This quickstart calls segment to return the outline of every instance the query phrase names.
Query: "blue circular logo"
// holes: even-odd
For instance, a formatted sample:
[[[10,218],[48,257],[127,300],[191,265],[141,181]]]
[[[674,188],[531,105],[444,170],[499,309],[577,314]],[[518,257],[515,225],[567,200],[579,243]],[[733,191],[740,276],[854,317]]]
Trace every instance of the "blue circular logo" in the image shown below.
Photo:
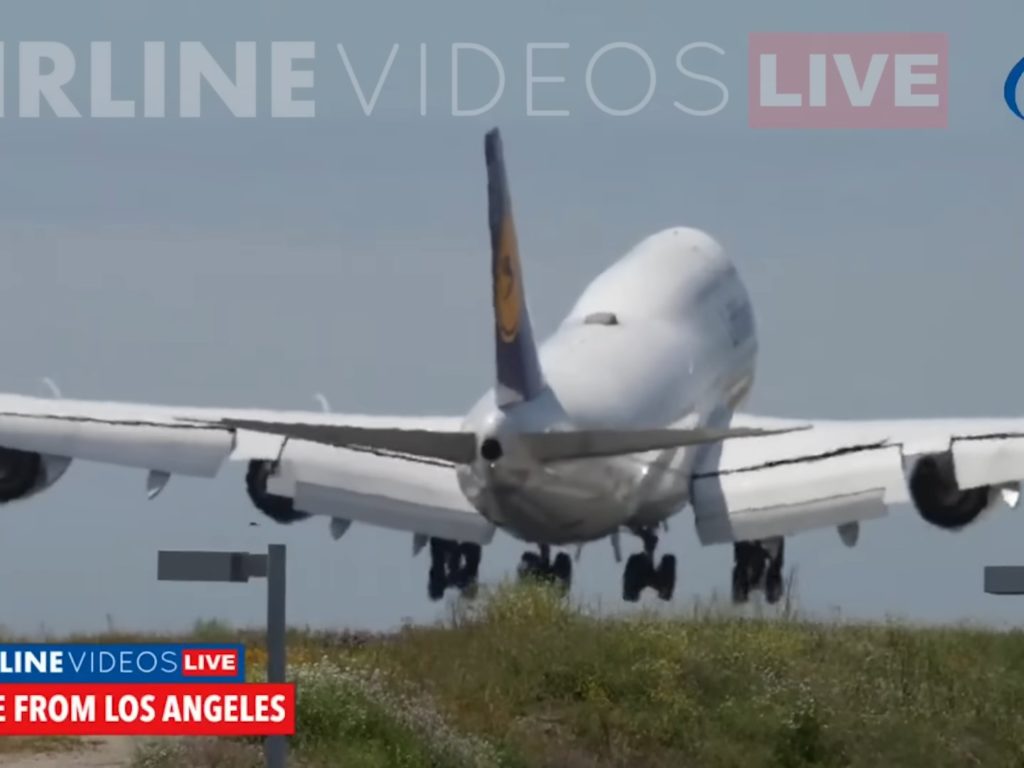
[[[1024,120],[1024,116],[1017,98],[1017,92],[1018,86],[1024,76],[1024,57],[1011,69],[1004,86],[1004,97],[1008,107],[1018,118]]]

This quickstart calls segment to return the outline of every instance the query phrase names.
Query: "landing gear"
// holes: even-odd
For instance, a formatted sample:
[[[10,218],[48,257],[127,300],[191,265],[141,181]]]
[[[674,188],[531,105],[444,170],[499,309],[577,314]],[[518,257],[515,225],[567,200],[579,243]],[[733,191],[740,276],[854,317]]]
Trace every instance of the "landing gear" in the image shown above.
[[[623,599],[629,602],[637,602],[643,590],[649,587],[656,591],[660,599],[668,601],[673,597],[676,581],[676,559],[674,555],[663,555],[658,566],[654,566],[654,554],[659,538],[649,529],[643,529],[637,532],[644,542],[644,552],[632,555],[627,560],[623,575]]]
[[[568,593],[571,586],[572,576],[572,560],[566,552],[558,553],[552,562],[550,556],[550,546],[541,544],[539,552],[525,552],[522,556],[518,569],[518,576],[520,581],[532,580],[555,583],[563,593]]]
[[[739,542],[734,545],[734,565],[732,573],[732,599],[735,604],[747,603],[751,590],[763,589],[766,601],[770,604],[776,604],[783,595],[784,538],[777,538],[761,541]]]
[[[461,543],[432,537],[430,541],[430,552],[431,564],[428,577],[428,595],[431,600],[436,601],[442,599],[447,589],[453,587],[460,590],[463,596],[471,599],[476,596],[478,588],[478,573],[481,556],[481,545],[469,543]]]

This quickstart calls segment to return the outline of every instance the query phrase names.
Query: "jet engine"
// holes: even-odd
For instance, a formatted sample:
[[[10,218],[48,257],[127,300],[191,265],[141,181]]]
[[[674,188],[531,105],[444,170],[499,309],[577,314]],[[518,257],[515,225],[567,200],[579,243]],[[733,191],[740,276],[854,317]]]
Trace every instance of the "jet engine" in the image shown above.
[[[71,458],[54,456],[0,447],[0,504],[28,498],[53,485],[66,472],[71,462]]]
[[[922,518],[933,525],[949,530],[959,530],[975,521],[979,515],[992,505],[997,496],[989,486],[962,490],[958,487],[955,475],[953,458],[949,452],[922,456],[914,466],[909,481],[909,491],[915,505]]]
[[[277,467],[274,461],[254,460],[249,463],[246,479],[247,492],[255,507],[267,516],[279,523],[288,524],[307,519],[311,515],[294,509],[294,499],[269,493],[267,489],[268,480]]]

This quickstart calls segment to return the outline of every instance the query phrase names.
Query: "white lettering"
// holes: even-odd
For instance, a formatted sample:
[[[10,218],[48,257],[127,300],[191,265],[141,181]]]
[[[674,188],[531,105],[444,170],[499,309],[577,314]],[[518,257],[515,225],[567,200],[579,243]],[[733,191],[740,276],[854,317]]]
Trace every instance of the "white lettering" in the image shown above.
[[[420,43],[420,115],[424,117],[427,113],[427,47],[426,43]]]
[[[798,93],[779,93],[777,78],[777,56],[773,54],[761,54],[759,58],[760,68],[760,106],[767,107],[802,107],[802,96]]]
[[[571,115],[569,109],[549,109],[545,110],[535,109],[533,87],[534,83],[566,83],[566,77],[559,75],[550,75],[538,76],[534,74],[534,59],[533,55],[535,50],[564,50],[570,47],[569,43],[527,43],[526,79],[526,94],[527,116],[535,116],[542,117],[551,116],[558,117]]]
[[[85,662],[86,658],[91,658],[84,652],[78,655],[69,652],[68,656],[73,669],[76,673],[80,673]]]
[[[375,87],[371,97],[368,102],[355,74],[344,45],[339,43],[337,48],[361,105],[364,115],[368,116],[372,113],[383,86],[390,72],[399,48],[398,42],[393,45],[387,61]]]
[[[586,69],[585,79],[587,91],[593,103],[606,114],[617,117],[630,116],[644,109],[653,97],[656,86],[656,70],[653,62],[645,51],[635,44],[624,42],[617,42],[608,44],[599,49],[591,58]],[[598,60],[607,53],[617,49],[629,50],[636,53],[642,58],[648,69],[649,79],[648,89],[643,99],[636,106],[626,109],[617,109],[609,107],[598,98],[593,86],[593,71]]]
[[[138,672],[142,674],[151,674],[155,672],[158,664],[156,655],[149,651],[141,651],[135,659],[135,665]],[[144,662],[151,659],[151,665],[147,667]]]
[[[709,49],[720,55],[724,55],[725,51],[718,46],[707,42],[695,42],[685,46],[678,51],[676,58],[676,67],[683,75],[695,80],[712,84],[719,88],[722,94],[721,101],[713,108],[702,110],[691,108],[677,101],[672,102],[675,108],[692,116],[702,117],[716,114],[725,108],[729,100],[729,91],[724,82],[710,76],[694,73],[683,65],[683,57],[692,50],[699,49]]]
[[[115,100],[112,95],[113,83],[112,60],[112,44],[108,41],[91,43],[91,67],[90,72],[91,94],[91,116],[105,118],[133,118],[135,114],[135,104],[133,100]]]
[[[165,86],[166,73],[165,52],[165,43],[157,41],[144,42],[144,118],[161,118],[165,116],[166,103]]]
[[[19,112],[22,117],[39,118],[41,111],[41,100],[44,98],[57,117],[80,117],[80,114],[63,89],[72,79],[76,68],[74,54],[68,46],[55,42],[22,42],[19,46]],[[42,71],[43,58],[52,62],[52,68],[46,75]]]
[[[162,722],[182,722],[182,715],[180,709],[179,700],[176,695],[171,695],[165,699],[161,718]]]
[[[180,52],[180,83],[181,117],[200,118],[201,109],[202,83],[206,82],[235,117],[256,117],[256,44],[252,42],[239,42],[235,44],[235,79],[231,79],[201,42],[182,42]]]
[[[940,103],[939,95],[935,93],[914,93],[914,85],[937,85],[938,76],[936,71],[924,72],[915,72],[915,67],[936,67],[939,63],[939,58],[937,54],[896,54],[895,59],[895,106],[900,107],[938,107]]]
[[[810,76],[809,106],[814,107],[825,107],[827,102],[827,57],[823,54],[812,54],[809,61],[810,71]]]
[[[314,88],[314,70],[295,71],[294,66],[295,60],[300,59],[308,60],[315,59],[315,42],[273,42],[271,49],[271,113],[273,117],[300,118],[315,118],[315,102],[310,100],[295,100],[293,94],[296,88]]]
[[[454,43],[451,50],[452,81],[451,79],[452,116],[476,116],[484,114],[495,106],[503,94],[505,87],[505,72],[500,60],[489,48],[475,43]],[[498,89],[489,102],[482,107],[464,110],[459,105],[459,53],[465,49],[482,53],[488,57],[498,70]]]
[[[855,107],[870,107],[873,101],[888,59],[888,54],[876,54],[872,56],[863,84],[859,82],[853,65],[852,58],[849,54],[835,54],[834,58],[850,104]]]

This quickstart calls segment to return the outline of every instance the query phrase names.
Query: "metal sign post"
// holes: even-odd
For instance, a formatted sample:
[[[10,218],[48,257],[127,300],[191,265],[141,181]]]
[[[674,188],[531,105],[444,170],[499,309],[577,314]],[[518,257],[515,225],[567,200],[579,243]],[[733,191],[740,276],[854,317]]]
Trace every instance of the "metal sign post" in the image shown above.
[[[223,582],[246,583],[251,578],[267,578],[267,681],[271,683],[286,683],[286,551],[284,545],[269,545],[267,554],[252,554],[244,552],[197,551],[158,551],[158,581]],[[287,759],[287,740],[285,736],[270,736],[265,739],[264,751],[267,768],[285,768]]]
[[[270,545],[268,549],[267,565],[267,678],[269,683],[286,683],[286,621],[285,600],[286,590],[285,545]],[[268,736],[265,742],[265,755],[267,768],[284,768],[287,760],[287,740],[285,736]]]

